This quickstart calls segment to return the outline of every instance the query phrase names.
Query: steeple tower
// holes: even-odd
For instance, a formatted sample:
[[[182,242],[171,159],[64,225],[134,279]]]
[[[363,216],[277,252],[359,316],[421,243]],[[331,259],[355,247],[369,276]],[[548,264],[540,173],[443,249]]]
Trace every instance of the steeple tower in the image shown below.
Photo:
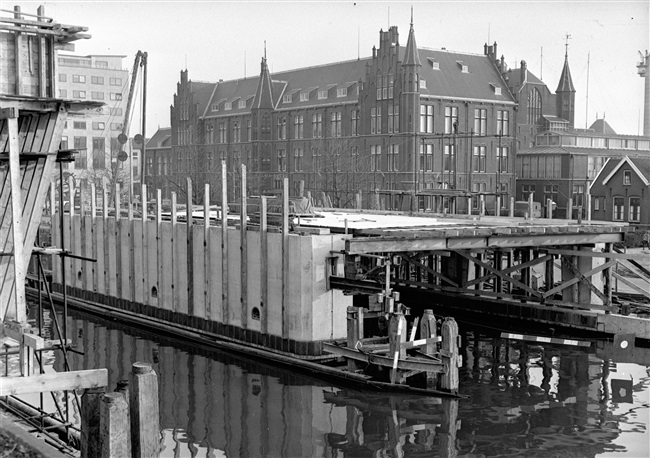
[[[410,29],[406,47],[404,61],[402,64],[404,66],[409,65],[413,65],[418,67],[422,66],[419,56],[417,46],[415,39],[413,24],[413,12],[411,9],[411,18]]]
[[[570,35],[566,34],[565,55],[565,60],[558,87],[556,91],[556,106],[557,116],[569,121],[569,128],[574,128],[575,112],[575,89],[572,80],[568,60],[568,40],[570,39]]]

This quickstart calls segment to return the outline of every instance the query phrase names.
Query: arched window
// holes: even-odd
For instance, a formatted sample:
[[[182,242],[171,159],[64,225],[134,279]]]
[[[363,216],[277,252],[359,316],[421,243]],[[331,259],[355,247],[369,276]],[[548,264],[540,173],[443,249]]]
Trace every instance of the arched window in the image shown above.
[[[528,124],[536,124],[541,115],[542,110],[542,106],[541,97],[538,89],[534,88],[528,93]]]

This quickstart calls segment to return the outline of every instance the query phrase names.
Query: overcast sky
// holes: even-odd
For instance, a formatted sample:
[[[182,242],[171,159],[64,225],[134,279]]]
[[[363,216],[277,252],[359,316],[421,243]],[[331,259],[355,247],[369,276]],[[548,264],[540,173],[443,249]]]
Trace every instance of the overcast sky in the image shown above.
[[[568,54],[576,95],[576,127],[584,127],[602,116],[618,133],[635,134],[643,130],[643,79],[637,74],[638,52],[649,48],[649,5],[648,1],[394,1],[389,2],[369,1],[201,1],[22,1],[0,0],[4,9],[20,4],[23,12],[35,13],[39,4],[45,5],[45,13],[60,23],[87,26],[93,38],[76,42],[76,54],[125,54],[124,67],[131,70],[137,50],[147,51],[149,57],[148,74],[147,137],[151,136],[157,128],[170,126],[169,111],[181,70],[188,68],[190,80],[211,81],[257,76],[266,40],[268,61],[272,72],[366,57],[371,54],[373,45],[378,46],[379,30],[394,25],[399,27],[401,46],[406,44],[412,6],[414,13],[414,26],[418,47],[482,54],[485,41],[498,42],[498,55],[503,55],[509,67],[518,67],[521,60],[526,60],[529,69],[555,91],[564,60],[566,34],[570,34]],[[140,114],[136,114],[132,126],[137,126]]]

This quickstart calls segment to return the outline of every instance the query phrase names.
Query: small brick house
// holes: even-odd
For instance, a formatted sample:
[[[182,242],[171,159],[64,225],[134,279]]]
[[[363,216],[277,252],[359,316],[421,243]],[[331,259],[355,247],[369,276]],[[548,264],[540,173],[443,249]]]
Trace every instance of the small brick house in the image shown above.
[[[628,222],[635,225],[650,225],[650,157],[631,157],[626,156],[622,158],[610,158],[605,164],[592,182],[590,189],[591,199],[592,219],[599,220]]]

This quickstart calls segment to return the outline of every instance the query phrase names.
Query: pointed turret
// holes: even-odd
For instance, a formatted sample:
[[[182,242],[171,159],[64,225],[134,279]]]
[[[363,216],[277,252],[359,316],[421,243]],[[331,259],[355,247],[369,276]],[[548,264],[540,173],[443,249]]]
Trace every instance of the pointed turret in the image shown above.
[[[566,120],[569,121],[569,128],[574,129],[575,111],[575,89],[572,80],[568,62],[568,52],[566,52],[564,65],[556,93],[556,104],[557,116]]]
[[[558,87],[555,93],[566,92],[574,92],[575,94],[575,89],[573,84],[569,66],[568,61],[568,56],[569,55],[565,54],[565,60]]]
[[[419,56],[416,42],[415,37],[413,25],[413,19],[411,16],[411,21],[409,34],[406,47],[404,59],[402,65],[414,65],[420,67],[422,66]]]
[[[262,57],[260,78],[252,108],[263,109],[273,109],[274,103],[271,79],[267,63],[266,57]]]

